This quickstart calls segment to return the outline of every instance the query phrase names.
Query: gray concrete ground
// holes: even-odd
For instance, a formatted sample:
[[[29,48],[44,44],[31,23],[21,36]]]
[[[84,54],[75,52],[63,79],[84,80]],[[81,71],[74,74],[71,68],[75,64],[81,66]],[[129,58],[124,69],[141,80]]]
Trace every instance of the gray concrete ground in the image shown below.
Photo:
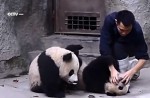
[[[39,93],[34,93],[29,90],[28,74],[23,76],[13,78],[1,79],[0,80],[0,98],[49,98],[44,95],[45,94]],[[150,68],[146,68],[141,70],[141,74],[137,81],[132,81],[131,86],[130,93],[126,95],[114,97],[117,98],[148,98],[150,97]],[[89,93],[82,91],[78,91],[76,92],[72,92],[74,93],[67,94],[66,98],[89,98],[89,95],[94,95],[95,97],[96,98],[114,98],[112,97],[104,95],[106,94],[101,94]]]

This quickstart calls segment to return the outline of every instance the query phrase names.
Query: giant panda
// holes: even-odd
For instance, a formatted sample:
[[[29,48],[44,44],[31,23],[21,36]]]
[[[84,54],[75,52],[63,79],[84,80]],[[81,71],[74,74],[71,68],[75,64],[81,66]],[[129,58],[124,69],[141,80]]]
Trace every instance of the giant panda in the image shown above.
[[[111,84],[109,80],[110,78],[110,74],[109,67],[110,65],[114,65],[115,69],[119,71],[119,66],[117,61],[115,60],[110,56],[100,56],[90,62],[86,67],[85,65],[81,71],[82,71],[82,77],[84,88],[86,91],[96,93],[104,93],[110,96],[123,95],[128,93],[129,91],[129,86],[125,85],[125,83],[123,83],[120,81],[118,85],[114,85],[112,82]]]
[[[29,77],[30,87],[31,91],[36,92],[41,92],[45,93],[48,97],[65,97],[65,85],[67,84],[71,84],[76,85],[78,81],[78,76],[77,76],[80,64],[79,63],[79,59],[75,53],[67,49],[59,47],[50,47],[37,56],[35,58],[31,63],[29,67]],[[77,47],[79,48],[73,47],[77,49],[73,49],[75,50],[80,50],[81,48]]]

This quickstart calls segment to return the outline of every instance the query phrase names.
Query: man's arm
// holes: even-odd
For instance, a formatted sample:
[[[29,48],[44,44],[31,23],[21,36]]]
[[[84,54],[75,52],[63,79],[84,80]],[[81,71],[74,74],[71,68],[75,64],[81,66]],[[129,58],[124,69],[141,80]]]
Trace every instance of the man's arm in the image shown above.
[[[147,61],[144,59],[139,59],[137,63],[131,70],[133,70],[134,74],[138,72],[142,67],[143,69],[144,63]]]
[[[139,59],[136,65],[132,68],[123,74],[123,77],[122,82],[125,81],[127,81],[125,83],[127,84],[131,79],[135,73],[139,71],[144,65],[144,63],[147,61],[144,59]]]
[[[112,25],[112,21],[116,21],[114,20],[113,20],[111,16],[107,16],[104,21],[104,24],[102,28],[101,32],[100,36],[101,34],[100,39],[100,46],[99,44],[100,54],[103,55],[112,55],[111,51],[112,53],[111,49],[112,50],[110,46],[112,42],[112,38],[111,33],[112,33],[111,29],[113,28]]]
[[[149,56],[147,52],[148,50],[148,48],[144,38],[143,32],[141,27],[138,22],[137,24],[136,22],[136,28],[135,26],[137,33],[137,42],[135,46],[136,47],[135,56],[137,59],[143,59],[148,60],[149,58]]]
[[[127,84],[129,80],[130,81],[134,74],[138,72],[139,70],[143,68],[144,64],[149,58],[147,51],[148,49],[145,41],[141,27],[137,22],[136,26],[137,36],[137,42],[135,46],[136,48],[135,56],[138,60],[137,64],[135,66],[125,73],[124,72],[123,80],[121,81],[125,81],[125,79]]]

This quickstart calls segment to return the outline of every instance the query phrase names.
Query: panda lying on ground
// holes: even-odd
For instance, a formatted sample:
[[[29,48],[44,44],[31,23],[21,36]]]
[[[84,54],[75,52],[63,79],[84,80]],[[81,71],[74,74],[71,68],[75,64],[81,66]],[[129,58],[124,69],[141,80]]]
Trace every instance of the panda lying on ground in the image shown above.
[[[99,57],[90,62],[87,66],[83,66],[83,69],[81,65],[81,67],[79,73],[80,71],[80,76],[78,77],[83,77],[78,79],[83,79],[78,81],[82,81],[82,86],[85,87],[84,89],[89,92],[98,93],[105,93],[110,96],[123,95],[128,93],[129,91],[129,86],[124,84],[124,83],[119,82],[119,84],[118,85],[114,85],[114,84],[109,82],[110,75],[109,66],[113,64],[115,68],[119,71],[119,69],[118,62],[113,59],[112,57],[108,56],[99,56]]]
[[[78,75],[79,66],[80,66],[82,62],[80,58],[79,60],[78,53],[78,51],[83,48],[82,46],[78,45],[72,45],[67,47],[68,49],[57,47],[52,47],[47,49],[36,57],[31,63],[29,69],[29,77],[30,87],[31,91],[36,92],[42,92],[46,94],[47,96],[52,97],[58,97],[60,98],[65,97],[65,88],[66,84],[70,84],[69,85],[73,84],[73,85],[77,84],[78,80],[77,73]],[[68,48],[69,47],[71,48]],[[71,50],[73,51],[70,51]]]

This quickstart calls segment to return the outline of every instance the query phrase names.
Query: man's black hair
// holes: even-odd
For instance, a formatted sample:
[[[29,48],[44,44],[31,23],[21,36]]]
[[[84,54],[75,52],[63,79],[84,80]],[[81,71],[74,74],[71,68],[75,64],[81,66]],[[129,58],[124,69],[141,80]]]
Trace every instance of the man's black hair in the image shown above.
[[[118,23],[122,22],[124,26],[129,26],[134,24],[135,20],[135,18],[132,12],[127,10],[123,10],[119,11],[116,17],[117,21],[117,23]]]

